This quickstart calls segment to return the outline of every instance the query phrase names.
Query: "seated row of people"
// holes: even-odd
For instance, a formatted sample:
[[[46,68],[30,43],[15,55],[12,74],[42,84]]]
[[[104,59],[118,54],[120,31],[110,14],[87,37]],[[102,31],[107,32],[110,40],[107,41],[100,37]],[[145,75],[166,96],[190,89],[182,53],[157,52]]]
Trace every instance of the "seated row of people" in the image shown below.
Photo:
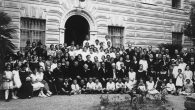
[[[35,92],[38,96],[43,97],[47,97],[52,95],[53,94],[66,94],[68,95],[84,93],[126,93],[130,92],[134,89],[136,89],[138,93],[142,92],[146,92],[150,94],[157,94],[162,91],[165,90],[169,93],[174,94],[189,94],[193,92],[193,85],[191,80],[190,79],[186,79],[183,87],[182,69],[178,69],[178,74],[176,79],[176,83],[173,83],[172,79],[171,78],[168,84],[166,80],[162,80],[158,77],[157,76],[157,81],[153,81],[155,77],[150,77],[149,80],[146,78],[143,79],[142,77],[138,80],[137,81],[136,74],[133,70],[129,71],[132,73],[129,77],[115,78],[104,78],[86,77],[82,77],[78,76],[74,79],[70,78],[66,78],[62,76],[65,73],[59,72],[61,70],[57,68],[54,69],[54,78],[51,71],[44,71],[43,67],[40,66],[39,70],[35,73],[35,74],[30,71],[29,70],[27,65],[22,65],[20,71],[18,65],[16,65],[14,70],[12,71],[10,65],[6,65],[8,66],[4,72],[3,79],[3,88],[5,91],[5,99],[9,101],[9,93],[11,90],[12,94],[12,98],[16,100],[18,95],[21,98],[31,98]],[[61,74],[57,74],[59,73],[63,73]],[[143,73],[138,73],[141,74]]]

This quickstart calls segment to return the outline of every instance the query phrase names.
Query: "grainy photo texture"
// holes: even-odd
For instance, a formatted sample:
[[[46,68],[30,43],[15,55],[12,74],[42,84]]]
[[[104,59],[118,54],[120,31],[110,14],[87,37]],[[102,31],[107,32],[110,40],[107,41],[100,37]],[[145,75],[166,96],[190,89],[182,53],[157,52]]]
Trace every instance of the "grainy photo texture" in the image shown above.
[[[195,0],[0,0],[0,110],[195,110],[195,36]]]

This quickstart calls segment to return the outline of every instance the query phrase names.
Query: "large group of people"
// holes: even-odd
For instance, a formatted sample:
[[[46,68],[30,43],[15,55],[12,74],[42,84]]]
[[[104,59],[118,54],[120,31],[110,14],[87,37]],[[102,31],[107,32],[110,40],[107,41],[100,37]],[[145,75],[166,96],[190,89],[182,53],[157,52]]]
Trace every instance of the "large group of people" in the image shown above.
[[[88,40],[84,41],[82,46],[75,45],[73,41],[69,47],[67,44],[52,44],[48,47],[40,42],[27,42],[27,44],[23,51],[19,51],[13,55],[9,55],[5,64],[5,68],[3,76],[3,82],[2,86],[5,91],[5,100],[21,98],[30,98],[33,96],[48,97],[52,95],[63,95],[86,94],[121,93],[128,93],[132,91],[139,93],[156,94],[165,91],[169,94],[177,95],[184,94],[190,94],[194,92],[194,86],[195,76],[194,78],[195,64],[194,60],[195,56],[194,48],[188,49],[183,49],[180,51],[176,49],[172,52],[165,48],[161,48],[154,51],[150,45],[146,48],[134,47],[130,43],[126,49],[123,46],[116,48],[112,46],[112,42],[107,37],[105,41],[99,41],[98,39],[93,42]]]

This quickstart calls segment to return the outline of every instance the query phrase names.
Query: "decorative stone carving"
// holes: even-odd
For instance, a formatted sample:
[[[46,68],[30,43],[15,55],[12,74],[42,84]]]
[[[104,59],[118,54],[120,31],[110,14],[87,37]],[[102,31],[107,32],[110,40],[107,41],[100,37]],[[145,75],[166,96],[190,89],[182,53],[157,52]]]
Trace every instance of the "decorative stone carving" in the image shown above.
[[[46,19],[46,17],[47,13],[45,8],[42,8],[37,6],[25,5],[21,5],[20,11],[21,17],[30,17],[35,18]]]

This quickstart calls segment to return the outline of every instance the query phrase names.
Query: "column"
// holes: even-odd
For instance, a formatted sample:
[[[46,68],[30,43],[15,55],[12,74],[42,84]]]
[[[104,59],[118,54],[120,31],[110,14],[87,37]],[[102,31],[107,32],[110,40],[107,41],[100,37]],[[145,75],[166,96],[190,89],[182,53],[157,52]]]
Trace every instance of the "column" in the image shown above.
[[[97,31],[90,31],[90,41],[95,42],[95,41],[97,38]]]
[[[59,28],[59,43],[62,44],[64,43],[65,37],[65,28]]]

